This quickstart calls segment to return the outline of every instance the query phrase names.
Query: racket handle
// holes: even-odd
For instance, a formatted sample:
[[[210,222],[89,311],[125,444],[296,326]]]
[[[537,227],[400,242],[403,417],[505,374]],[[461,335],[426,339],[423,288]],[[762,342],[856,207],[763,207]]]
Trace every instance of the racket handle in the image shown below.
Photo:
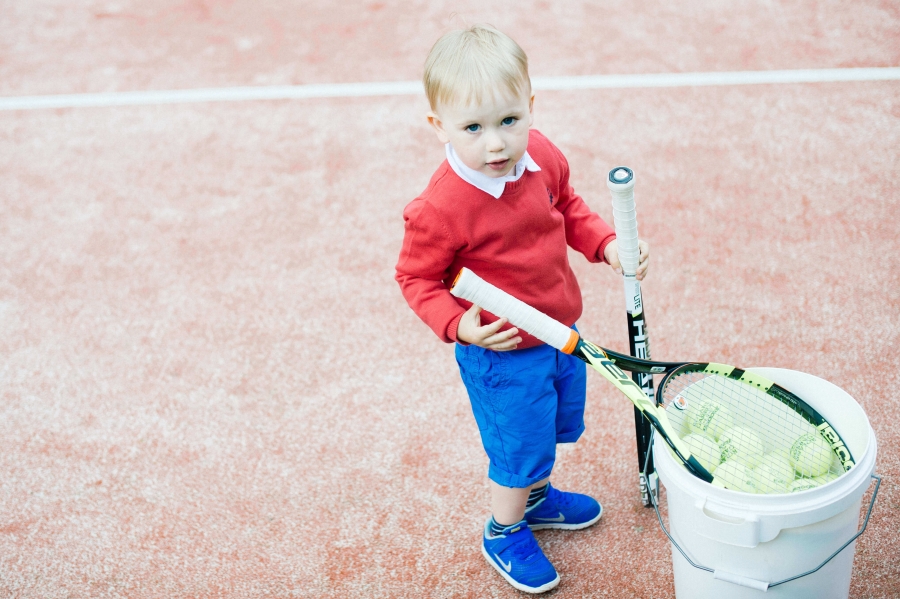
[[[612,195],[613,215],[617,241],[618,256],[624,276],[634,276],[639,262],[639,250],[637,224],[634,197],[634,172],[627,167],[615,167],[609,173],[607,185]]]
[[[484,280],[467,268],[463,268],[457,276],[450,290],[451,294],[466,300],[486,310],[499,317],[505,317],[515,326],[526,331],[543,342],[567,354],[572,354],[580,337],[575,331]]]

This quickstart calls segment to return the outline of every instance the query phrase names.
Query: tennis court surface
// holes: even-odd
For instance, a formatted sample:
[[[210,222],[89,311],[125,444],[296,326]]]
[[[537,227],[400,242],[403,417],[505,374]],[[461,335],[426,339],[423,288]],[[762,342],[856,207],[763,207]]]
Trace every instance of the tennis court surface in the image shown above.
[[[652,267],[643,288],[655,359],[710,360],[804,371],[835,383],[860,401],[876,433],[883,481],[869,528],[856,544],[851,598],[900,597],[900,470],[897,350],[900,346],[900,80],[888,69],[900,66],[900,7],[890,2],[568,2],[309,2],[228,0],[78,1],[2,2],[0,22],[0,596],[15,598],[519,598],[484,561],[477,544],[488,509],[487,464],[452,353],[408,309],[392,277],[402,235],[402,208],[424,188],[444,154],[425,120],[426,100],[413,87],[431,44],[449,28],[488,21],[514,37],[528,53],[536,84],[535,125],[568,155],[575,189],[606,219],[613,219],[605,174],[619,163],[634,168],[640,235],[652,244]],[[550,597],[673,598],[671,550],[652,510],[639,505],[632,406],[599,376],[589,376],[586,435],[573,447],[563,448],[553,479],[558,488],[595,494],[605,507],[602,522],[586,531],[535,533],[563,580]],[[587,337],[615,350],[628,351],[619,277],[572,254],[587,306],[578,326]],[[777,83],[716,79],[715,74],[792,71]],[[706,74],[711,80],[662,84],[678,73]]]

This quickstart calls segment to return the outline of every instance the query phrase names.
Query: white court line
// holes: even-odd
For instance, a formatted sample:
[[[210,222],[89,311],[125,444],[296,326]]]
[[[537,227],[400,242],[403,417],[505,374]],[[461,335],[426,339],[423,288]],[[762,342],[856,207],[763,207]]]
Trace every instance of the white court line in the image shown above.
[[[422,94],[423,90],[419,81],[295,85],[291,86],[237,87],[179,90],[170,90],[0,97],[0,110],[27,110],[65,108],[126,106],[207,102],[366,97]],[[900,67],[876,67],[872,68],[853,68],[720,72],[676,73],[553,77],[533,77],[532,82],[535,89],[549,91],[733,85],[877,81],[900,81]]]

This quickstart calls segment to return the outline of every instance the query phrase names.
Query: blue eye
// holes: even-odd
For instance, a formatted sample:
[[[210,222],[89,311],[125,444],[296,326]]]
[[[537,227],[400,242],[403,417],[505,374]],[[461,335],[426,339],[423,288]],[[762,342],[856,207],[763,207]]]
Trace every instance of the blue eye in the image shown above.
[[[502,125],[507,126],[514,124],[518,119],[514,117],[507,117],[502,121]]]
[[[477,124],[471,124],[466,127],[466,131],[474,133],[480,130],[481,126]]]

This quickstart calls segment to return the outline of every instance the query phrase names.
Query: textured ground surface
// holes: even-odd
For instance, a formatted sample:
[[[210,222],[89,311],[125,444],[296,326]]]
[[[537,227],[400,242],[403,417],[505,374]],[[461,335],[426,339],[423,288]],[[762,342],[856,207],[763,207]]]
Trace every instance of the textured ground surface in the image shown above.
[[[422,189],[444,154],[423,119],[425,101],[413,96],[2,112],[0,120],[0,596],[21,598],[518,597],[484,562],[476,547],[487,504],[486,464],[452,354],[407,308],[392,278],[402,232],[401,209]],[[637,170],[640,232],[653,246],[652,268],[644,290],[656,357],[709,359],[801,370],[831,380],[859,400],[877,434],[883,486],[869,530],[857,543],[851,598],[900,597],[900,491],[896,353],[900,345],[900,158],[900,83],[874,82],[540,93],[534,123],[568,154],[576,188],[605,218],[612,218],[604,174],[617,163]],[[529,53],[535,76],[816,68],[900,65],[900,10],[891,2],[735,2],[616,3],[480,2],[97,1],[14,2],[0,1],[0,96],[416,79],[430,44],[450,26],[486,20],[514,35]],[[632,408],[600,378],[590,377],[586,435],[562,453],[554,479],[560,487],[596,494],[606,506],[602,523],[584,532],[537,534],[564,578],[556,597],[673,597],[670,549],[651,512],[637,502]],[[579,326],[592,338],[626,350],[620,283],[612,272],[572,256],[588,306]]]

